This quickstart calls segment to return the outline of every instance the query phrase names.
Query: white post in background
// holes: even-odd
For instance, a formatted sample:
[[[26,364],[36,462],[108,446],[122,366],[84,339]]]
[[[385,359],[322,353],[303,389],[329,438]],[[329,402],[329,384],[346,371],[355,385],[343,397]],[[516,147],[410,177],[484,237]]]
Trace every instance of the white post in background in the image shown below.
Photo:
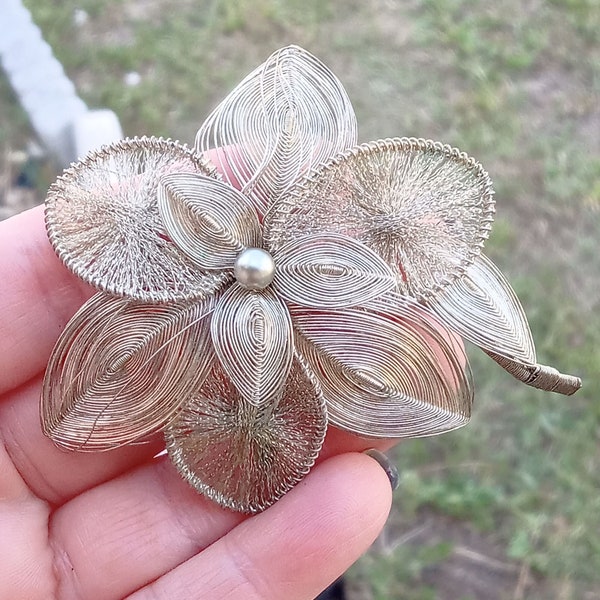
[[[46,148],[60,166],[65,167],[94,148],[121,139],[123,135],[118,118],[114,112],[109,110],[90,110],[77,94],[74,85],[66,75],[61,64],[54,56],[51,48],[43,38],[40,29],[33,22],[29,11],[21,4],[21,0],[0,0],[0,60],[9,80],[35,131]]]

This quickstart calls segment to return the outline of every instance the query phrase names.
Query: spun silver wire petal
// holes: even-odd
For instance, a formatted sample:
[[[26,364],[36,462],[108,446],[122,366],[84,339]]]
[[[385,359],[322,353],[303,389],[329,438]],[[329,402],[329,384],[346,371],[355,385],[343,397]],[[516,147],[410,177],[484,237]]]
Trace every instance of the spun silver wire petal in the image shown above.
[[[241,82],[209,116],[196,135],[196,150],[201,153],[211,151],[211,160],[216,164],[227,182],[239,188],[264,211],[288,190],[301,175],[331,156],[356,144],[357,126],[351,103],[340,81],[320,60],[298,46],[289,46],[278,50]]]
[[[318,379],[327,403],[329,420],[332,425],[362,436],[387,438],[418,437],[437,434],[464,426],[470,418],[473,394],[468,363],[461,345],[453,342],[452,334],[445,332],[433,315],[409,298],[391,294],[358,307],[330,310],[324,309],[314,310],[304,307],[292,307],[291,312],[296,331],[298,351],[303,355]]]
[[[530,363],[535,362],[536,357],[533,339],[524,311],[517,297],[507,281],[492,261],[482,254],[469,267],[463,277],[459,279],[429,302],[428,306],[449,327],[481,348],[512,359]]]
[[[232,269],[236,257],[246,248],[260,246],[262,242],[262,234],[256,211],[245,196],[227,184],[207,176],[191,173],[167,175],[161,179],[158,191],[158,203],[161,217],[169,236],[177,246],[201,268],[208,270],[221,270]]]
[[[326,407],[317,382],[300,358],[296,356],[282,392],[267,405],[257,406],[243,398],[217,362],[201,389],[168,426],[165,433],[168,453],[180,473],[194,488],[221,505],[239,511],[250,513],[264,510],[289,490],[306,475],[316,460],[324,441],[327,425]]]
[[[258,291],[251,291],[235,282],[225,293],[215,309],[211,323],[211,333],[215,350],[223,369],[243,399],[255,406],[269,405],[283,388],[291,367],[294,347],[294,339],[291,319],[286,305],[269,289]]]
[[[277,267],[273,283],[274,288],[282,297],[291,302],[315,308],[321,307],[330,308],[350,306],[363,303],[396,287],[394,274],[384,261],[368,247],[349,237],[336,234],[306,235],[293,240],[275,252],[274,257]]]
[[[41,402],[43,432],[62,448],[81,451],[99,451],[112,449],[141,439],[161,429],[193,392],[197,391],[206,377],[213,361],[209,319],[217,301],[213,296],[193,303],[155,304],[137,303],[98,292],[82,306],[63,331],[52,353],[43,383]]]
[[[217,177],[215,170],[184,146],[172,141],[154,138],[135,138],[121,141],[91,153],[67,170],[50,188],[46,202],[46,224],[49,238],[59,258],[79,277],[100,290],[148,302],[162,302],[201,298],[217,289],[228,276],[221,274],[207,274],[180,252],[168,237],[158,210],[157,193],[160,178],[170,173],[196,173]]]
[[[581,380],[576,377],[559,373],[556,369],[538,364],[533,338],[522,306],[507,280],[489,258],[482,254],[467,270],[463,277],[455,282],[429,303],[430,308],[450,328],[482,349],[517,379],[536,388],[568,395],[575,393],[581,387]]]
[[[432,297],[462,274],[480,251],[491,227],[494,212],[493,193],[489,176],[479,163],[455,148],[428,140],[409,138],[394,138],[360,145],[332,158],[318,167],[301,181],[272,208],[265,221],[265,242],[275,253],[281,246],[302,235],[334,232],[356,238],[376,252],[396,274],[399,291],[419,299]]]

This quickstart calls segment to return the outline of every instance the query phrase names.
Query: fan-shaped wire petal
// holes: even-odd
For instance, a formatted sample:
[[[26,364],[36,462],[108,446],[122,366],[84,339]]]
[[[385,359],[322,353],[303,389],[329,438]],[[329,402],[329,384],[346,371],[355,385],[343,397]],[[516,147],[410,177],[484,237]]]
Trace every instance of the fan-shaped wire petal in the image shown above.
[[[159,179],[170,173],[197,173],[216,177],[216,172],[188,149],[173,141],[153,138],[135,138],[121,141],[93,152],[67,170],[50,188],[46,203],[46,224],[50,241],[61,260],[77,275],[100,290],[149,302],[160,302],[203,297],[217,288],[228,276],[204,273],[167,237],[158,209],[157,194]]]
[[[297,349],[305,358],[320,382],[327,404],[330,424],[366,437],[414,437],[436,434],[462,426],[469,420],[473,394],[467,362],[462,344],[441,326],[430,313],[410,299],[392,294],[359,307],[331,310],[316,310],[292,306],[291,313],[297,332]]]
[[[243,512],[256,512],[267,508],[306,475],[318,455],[324,440],[327,423],[325,405],[316,381],[300,359],[295,359],[282,392],[268,404],[258,407],[243,398],[217,363],[197,395],[183,407],[166,429],[167,449],[172,460],[184,478],[196,489],[223,506]]]
[[[239,186],[263,211],[305,172],[334,154],[356,144],[356,121],[350,101],[340,81],[321,61],[297,46],[290,46],[277,51],[243,80],[210,115],[197,134],[196,149],[201,152],[219,148],[210,156],[230,184]]]
[[[160,213],[169,236],[185,254],[203,269],[232,269],[236,257],[247,247],[256,247],[261,245],[261,229],[255,209],[243,195],[229,185],[209,177],[190,173],[168,175],[161,180],[158,197]]]
[[[396,138],[361,145],[333,158],[322,165],[300,182],[276,204],[266,217],[264,238],[272,253],[291,240],[310,233],[334,232],[356,238],[371,248],[385,260],[396,274],[401,292],[420,299],[430,297],[457,278],[479,253],[491,226],[494,208],[491,181],[480,164],[457,149],[427,140]]]
[[[580,388],[581,382],[579,378],[562,374],[551,367],[537,364],[536,354],[532,335],[523,308],[507,280],[489,258],[481,254],[467,270],[465,274],[429,303],[430,308],[451,329],[480,347],[505,369],[519,380],[540,389],[571,395]]]
[[[384,261],[366,246],[349,237],[335,234],[307,235],[291,241],[280,249],[274,257],[277,266],[273,283],[279,294],[288,300],[305,306],[329,308],[350,306],[363,303],[388,291],[395,287],[395,278],[393,273]]]
[[[143,304],[99,293],[86,302],[66,326],[55,347],[49,362],[43,385],[41,407],[42,426],[45,434],[64,449],[84,451],[108,450],[140,439],[160,429],[190,395],[199,389],[214,359],[210,335],[209,319],[216,302],[213,297],[191,304]]]
[[[281,392],[290,369],[293,356],[293,331],[288,308],[268,289],[255,292],[234,283],[223,296],[215,309],[211,322],[211,332],[215,350],[224,370],[243,398],[250,403],[256,406],[268,404]]]

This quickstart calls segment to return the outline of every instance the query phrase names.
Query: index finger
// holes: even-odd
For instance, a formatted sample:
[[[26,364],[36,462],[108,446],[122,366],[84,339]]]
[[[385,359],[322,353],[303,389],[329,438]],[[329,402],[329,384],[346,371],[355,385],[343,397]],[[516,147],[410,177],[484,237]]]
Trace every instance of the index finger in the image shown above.
[[[92,295],[93,290],[68,271],[57,257],[47,238],[44,223],[43,207],[36,207],[0,223],[0,395],[15,388],[26,382],[45,368],[52,348],[62,329],[81,304]]]

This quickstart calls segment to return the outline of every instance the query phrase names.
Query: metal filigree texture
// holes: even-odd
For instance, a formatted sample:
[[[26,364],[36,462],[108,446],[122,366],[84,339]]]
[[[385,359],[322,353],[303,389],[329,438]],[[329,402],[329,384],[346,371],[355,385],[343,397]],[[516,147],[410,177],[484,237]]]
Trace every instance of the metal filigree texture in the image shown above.
[[[296,357],[283,388],[275,401],[268,406],[257,406],[245,400],[219,367],[215,366],[199,391],[165,430],[169,455],[184,478],[210,498],[229,508],[245,512],[255,512],[265,509],[306,475],[319,454],[326,432],[327,420],[323,397],[315,378],[302,362]]]
[[[533,338],[523,308],[510,285],[492,261],[482,254],[467,270],[464,276],[446,289],[435,299],[430,302],[430,307],[448,327],[480,347],[499,364],[520,381],[539,389],[571,395],[581,387],[581,379],[559,373],[556,369],[538,364]]]
[[[301,235],[334,231],[358,239],[379,254],[395,272],[399,291],[419,299],[429,298],[460,276],[480,251],[491,227],[494,209],[491,181],[480,164],[457,149],[429,140],[398,138],[361,145],[327,161],[302,181],[276,205],[267,218],[265,236],[268,245],[274,249]]]
[[[220,182],[205,176],[191,173],[162,177],[158,194],[160,215],[170,238],[202,269],[214,270],[230,268],[236,258],[245,248],[259,246],[261,242],[261,232],[256,212],[243,195],[234,188],[223,186]]]
[[[338,308],[360,304],[378,296],[394,288],[394,275],[387,265],[378,255],[362,244],[348,237],[335,234],[324,234],[320,235],[307,235],[292,241],[274,253],[277,265],[273,283],[274,288],[287,300],[298,304],[320,308]]]
[[[464,425],[471,418],[472,388],[467,361],[462,344],[440,325],[434,316],[410,298],[390,294],[361,306],[337,310],[315,310],[298,307],[291,309],[292,317],[298,331],[298,348],[320,380],[328,405],[330,424],[366,437],[419,437],[441,433]]]
[[[41,411],[44,432],[63,448],[84,451],[108,450],[135,441],[161,429],[182,403],[201,385],[212,363],[209,327],[205,326],[215,306],[216,298],[210,297],[200,303],[167,305],[139,303],[97,292],[75,315],[61,334],[50,359],[43,384]]]
[[[303,49],[296,46],[288,46],[273,53],[266,62],[246,77],[238,86],[210,115],[198,132],[196,139],[196,150],[209,154],[228,182],[242,190],[255,204],[262,213],[307,171],[337,153],[355,145],[357,140],[357,125],[351,103],[340,81],[322,62]]]
[[[46,201],[46,224],[49,238],[57,254],[69,269],[96,288],[114,294],[151,302],[199,298],[215,290],[224,279],[222,275],[202,272],[187,255],[178,251],[166,234],[163,221],[158,211],[157,192],[161,178],[170,173],[196,173],[216,177],[214,168],[183,146],[170,140],[143,137],[119,142],[93,152],[64,172],[50,188]]]
[[[293,353],[293,335],[292,324],[288,310],[278,297],[269,290],[258,293],[247,290],[237,282],[227,291],[219,304],[211,322],[211,333],[216,353],[227,375],[245,400],[251,405],[260,406],[274,402],[285,384],[291,365]]]
[[[491,225],[494,207],[489,176],[473,158],[440,143],[415,139],[388,139],[355,147],[356,126],[352,109],[340,82],[320,61],[294,45],[275,52],[217,107],[197,135],[195,152],[174,142],[150,138],[127,140],[95,152],[70,168],[49,191],[46,213],[49,236],[59,257],[81,278],[102,290],[69,322],[50,359],[44,383],[41,412],[44,432],[64,449],[106,450],[164,430],[169,454],[184,478],[199,491],[229,508],[250,512],[265,509],[305,475],[320,451],[328,423],[362,436],[398,438],[439,434],[467,423],[474,394],[461,336],[474,341],[517,378],[537,387],[571,394],[581,382],[538,364],[525,316],[506,280],[480,252]]]

